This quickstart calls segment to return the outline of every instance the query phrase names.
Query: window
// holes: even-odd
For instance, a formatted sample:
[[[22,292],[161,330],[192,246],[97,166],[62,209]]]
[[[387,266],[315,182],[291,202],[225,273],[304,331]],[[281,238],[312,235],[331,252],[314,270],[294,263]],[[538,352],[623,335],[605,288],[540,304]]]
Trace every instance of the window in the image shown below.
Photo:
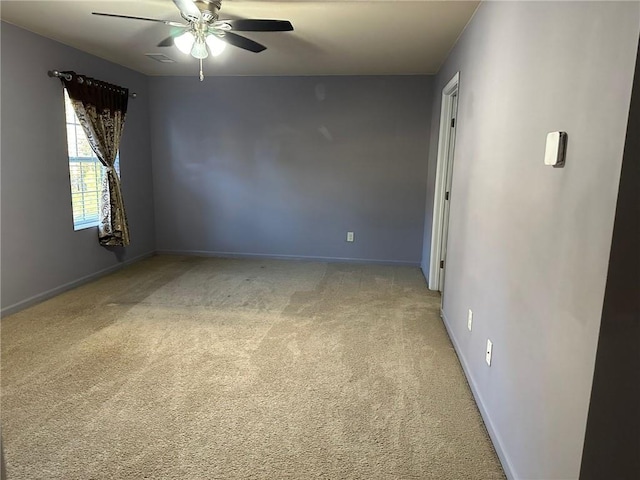
[[[78,230],[98,225],[99,217],[99,201],[103,177],[106,170],[92,150],[82,127],[76,115],[66,90],[64,91],[70,180],[74,229]],[[119,177],[119,154],[115,163],[116,171]]]

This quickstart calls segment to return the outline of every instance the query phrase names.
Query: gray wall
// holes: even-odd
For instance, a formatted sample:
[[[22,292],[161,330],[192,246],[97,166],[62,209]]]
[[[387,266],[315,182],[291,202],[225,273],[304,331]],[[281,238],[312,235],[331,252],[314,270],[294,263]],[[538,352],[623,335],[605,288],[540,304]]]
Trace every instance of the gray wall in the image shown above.
[[[640,156],[640,47],[636,62],[635,75],[616,211],[613,236],[592,390],[580,476],[580,480],[597,480],[605,478],[632,480],[640,477],[640,277]]]
[[[576,479],[579,473],[602,308],[640,22],[640,3],[516,2],[484,2],[436,78],[433,118],[439,118],[441,88],[460,70],[460,90],[444,304],[445,320],[502,461],[512,478],[533,479]],[[557,130],[567,131],[569,136],[567,163],[563,170],[543,166],[546,133]],[[487,337],[494,341],[492,367],[483,362]],[[474,332],[466,330],[468,308],[474,310]],[[435,171],[435,149],[431,149],[429,173]],[[427,209],[426,227],[431,224],[431,209]],[[433,195],[433,178],[431,174],[428,195]]]
[[[1,29],[2,68],[1,75],[1,265],[1,305],[5,313],[29,299],[36,299],[58,291],[66,285],[154,250],[153,190],[152,186],[149,136],[147,78],[140,74],[2,22]],[[47,69],[71,70],[128,87],[139,94],[139,98],[130,102],[120,154],[122,186],[131,231],[132,245],[123,251],[113,252],[98,245],[96,227],[75,232],[73,227],[62,86],[59,80],[47,77]]]
[[[364,260],[418,264],[421,259],[432,77],[210,77],[199,83],[195,63],[193,78],[150,78],[153,165],[156,217],[157,246],[160,251],[199,252]],[[355,243],[345,243],[346,231],[355,231]]]

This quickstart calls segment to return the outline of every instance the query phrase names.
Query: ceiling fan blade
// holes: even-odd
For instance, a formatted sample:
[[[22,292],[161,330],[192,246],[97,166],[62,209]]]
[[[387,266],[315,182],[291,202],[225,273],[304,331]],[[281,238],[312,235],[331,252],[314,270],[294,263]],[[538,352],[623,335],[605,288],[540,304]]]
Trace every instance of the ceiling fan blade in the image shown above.
[[[173,2],[177,7],[180,11],[182,13],[186,16],[195,20],[200,18],[201,13],[199,9],[196,5],[192,0],[173,0]]]
[[[137,20],[148,21],[159,23],[162,23],[166,25],[181,27],[187,27],[188,25],[183,24],[176,22],[164,20],[141,17],[131,16],[112,14],[106,13],[92,12],[93,15],[111,17]]]
[[[158,47],[169,47],[174,45],[174,38],[173,36],[169,36],[157,44]]]
[[[220,23],[225,23],[230,25],[234,31],[259,32],[274,32],[293,31],[293,26],[289,21],[281,20],[255,19],[237,19],[235,20],[225,20]]]
[[[247,38],[228,31],[223,34],[225,35],[219,38],[231,45],[256,53],[266,50],[265,46]]]

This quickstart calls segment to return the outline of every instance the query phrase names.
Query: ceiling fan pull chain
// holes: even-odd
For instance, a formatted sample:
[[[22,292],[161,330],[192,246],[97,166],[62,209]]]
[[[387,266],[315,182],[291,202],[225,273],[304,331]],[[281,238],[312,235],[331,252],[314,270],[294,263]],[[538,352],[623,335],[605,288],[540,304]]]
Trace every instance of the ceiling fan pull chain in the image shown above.
[[[204,79],[204,77],[202,65],[202,59],[199,59],[200,65],[200,69],[199,76],[201,83]]]

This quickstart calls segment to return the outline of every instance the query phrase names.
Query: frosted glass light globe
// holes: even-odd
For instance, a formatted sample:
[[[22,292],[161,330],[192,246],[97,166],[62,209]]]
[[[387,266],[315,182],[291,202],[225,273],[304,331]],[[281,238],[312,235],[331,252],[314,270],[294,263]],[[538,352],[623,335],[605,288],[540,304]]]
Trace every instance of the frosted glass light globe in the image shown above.
[[[226,46],[226,43],[215,35],[209,34],[206,38],[206,42],[211,52],[211,56],[217,56],[223,52]]]
[[[198,39],[193,45],[191,52],[192,56],[197,59],[203,59],[207,58],[209,54],[205,43],[202,39]]]
[[[181,52],[185,54],[189,54],[190,53],[195,42],[195,37],[192,32],[188,31],[174,38],[174,43]]]

